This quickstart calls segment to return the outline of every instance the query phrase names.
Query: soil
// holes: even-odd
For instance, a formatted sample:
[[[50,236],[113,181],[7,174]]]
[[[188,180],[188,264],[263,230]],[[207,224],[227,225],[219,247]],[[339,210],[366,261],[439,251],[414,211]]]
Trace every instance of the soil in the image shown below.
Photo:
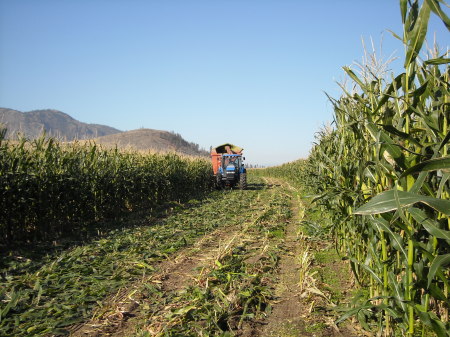
[[[256,325],[243,331],[242,336],[298,336],[297,332],[303,331],[305,326],[305,321],[301,318],[302,314],[305,309],[300,297],[301,291],[298,283],[298,268],[296,260],[296,253],[297,247],[296,243],[297,237],[297,226],[295,217],[288,225],[286,230],[285,247],[285,253],[280,257],[279,268],[275,281],[275,294],[277,298],[273,306],[272,313],[263,321],[259,322],[259,326]]]

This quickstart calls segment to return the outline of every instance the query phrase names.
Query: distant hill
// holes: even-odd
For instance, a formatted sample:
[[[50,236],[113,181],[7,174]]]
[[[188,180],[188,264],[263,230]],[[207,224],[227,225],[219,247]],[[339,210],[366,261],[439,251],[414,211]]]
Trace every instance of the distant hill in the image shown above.
[[[135,130],[99,137],[94,139],[95,143],[108,147],[112,147],[116,146],[120,148],[129,148],[139,150],[149,150],[149,149],[160,152],[173,151],[187,155],[200,156],[209,156],[209,152],[206,151],[199,148],[199,145],[185,140],[178,134],[166,131],[142,128]]]
[[[4,108],[0,108],[0,126],[4,125],[7,129],[6,139],[15,139],[19,133],[30,139],[38,138],[45,131],[47,135],[64,141],[83,140],[87,140],[92,139],[97,143],[107,147],[131,148],[137,150],[174,151],[188,155],[201,156],[209,156],[208,152],[199,148],[200,145],[184,140],[181,135],[172,132],[150,129],[141,129],[124,132],[114,128],[104,125],[83,123],[60,111],[50,109],[25,112]]]
[[[48,109],[42,110],[36,110],[28,112],[22,112],[10,109],[0,108],[0,124],[6,125],[7,131],[6,137],[10,139],[15,138],[19,133],[28,138],[33,139],[37,138],[42,135],[44,130],[50,136],[62,140],[71,141],[77,139],[89,139],[111,134],[121,133],[122,131],[108,126],[95,124],[89,124],[78,121],[61,111]]]

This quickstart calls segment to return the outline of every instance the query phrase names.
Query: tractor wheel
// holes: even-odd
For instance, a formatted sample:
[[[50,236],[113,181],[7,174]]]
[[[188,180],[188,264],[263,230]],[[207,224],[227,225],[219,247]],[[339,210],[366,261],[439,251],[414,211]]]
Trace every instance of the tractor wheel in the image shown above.
[[[246,173],[242,173],[240,176],[240,180],[239,185],[240,189],[243,190],[247,189],[247,184]]]

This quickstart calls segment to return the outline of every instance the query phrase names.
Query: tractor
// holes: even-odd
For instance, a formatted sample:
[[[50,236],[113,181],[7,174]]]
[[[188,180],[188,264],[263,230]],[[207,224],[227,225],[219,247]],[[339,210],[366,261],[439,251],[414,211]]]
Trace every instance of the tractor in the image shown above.
[[[216,187],[219,189],[223,189],[225,187],[234,188],[237,184],[241,190],[247,189],[246,170],[243,163],[244,158],[242,154],[243,149],[231,144],[227,143],[211,149],[211,156]]]

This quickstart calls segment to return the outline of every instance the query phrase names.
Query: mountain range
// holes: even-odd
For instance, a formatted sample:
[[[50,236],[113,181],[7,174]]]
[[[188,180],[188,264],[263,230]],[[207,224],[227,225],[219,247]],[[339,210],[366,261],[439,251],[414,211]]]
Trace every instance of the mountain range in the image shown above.
[[[106,125],[83,123],[60,111],[52,109],[35,110],[27,112],[23,112],[6,108],[0,108],[0,126],[6,127],[6,139],[17,139],[18,136],[23,136],[29,139],[34,139],[39,137],[45,132],[46,135],[63,141],[86,140],[92,140],[99,144],[108,147],[128,148],[138,150],[151,150],[161,152],[170,151],[174,151],[188,155],[205,156],[210,155],[207,151],[200,149],[198,144],[184,140],[181,135],[171,132],[144,128],[136,130],[126,131],[122,131]]]

